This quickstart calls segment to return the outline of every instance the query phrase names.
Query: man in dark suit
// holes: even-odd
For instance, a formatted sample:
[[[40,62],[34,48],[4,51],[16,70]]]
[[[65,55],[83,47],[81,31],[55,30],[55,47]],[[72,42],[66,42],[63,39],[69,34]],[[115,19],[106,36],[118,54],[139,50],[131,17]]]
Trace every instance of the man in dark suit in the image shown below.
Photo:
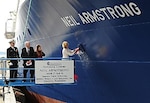
[[[22,50],[21,57],[24,58],[35,58],[35,53],[33,47],[30,47],[30,43],[31,42],[27,41],[25,42],[25,46]],[[23,60],[23,64],[24,68],[34,68],[34,60],[32,59],[30,60]],[[30,70],[30,78],[33,78],[34,76],[34,70]],[[23,71],[24,77],[25,78],[26,78],[27,72],[28,70],[27,69]],[[25,80],[24,79],[24,81],[25,81]]]
[[[19,58],[19,53],[17,47],[15,47],[15,42],[16,41],[12,40],[8,43],[10,43],[10,46],[7,50],[7,58]],[[10,72],[10,79],[15,78],[17,78],[17,72],[18,64],[18,60],[10,60],[9,64]],[[16,80],[9,80],[13,82]]]

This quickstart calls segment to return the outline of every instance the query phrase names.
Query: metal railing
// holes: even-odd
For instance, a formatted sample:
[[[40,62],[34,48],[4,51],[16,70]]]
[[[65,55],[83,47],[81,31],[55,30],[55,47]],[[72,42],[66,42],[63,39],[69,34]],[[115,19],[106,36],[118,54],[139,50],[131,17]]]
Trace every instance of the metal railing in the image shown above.
[[[34,78],[30,78],[30,74],[29,72],[30,70],[34,70],[37,68],[24,68],[22,64],[23,64],[23,60],[35,60],[33,61],[39,60],[43,60],[41,61],[48,60],[62,60],[60,57],[53,57],[51,58],[0,58],[0,86],[5,86],[3,87],[8,86],[27,86],[42,85],[40,84],[36,84],[35,81],[35,76]],[[9,68],[9,62],[12,60],[17,60],[18,62],[18,68]],[[17,78],[10,78],[10,70],[17,70]],[[26,78],[24,78],[23,71],[24,70],[28,70]],[[71,60],[74,58],[69,58],[70,61]],[[68,57],[67,59],[62,59],[65,60],[68,60]]]

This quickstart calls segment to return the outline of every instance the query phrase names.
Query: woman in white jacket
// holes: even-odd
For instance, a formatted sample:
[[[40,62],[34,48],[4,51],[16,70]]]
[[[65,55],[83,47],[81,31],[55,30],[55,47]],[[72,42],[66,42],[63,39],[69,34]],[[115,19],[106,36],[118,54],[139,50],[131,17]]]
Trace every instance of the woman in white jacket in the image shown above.
[[[63,50],[62,48],[62,60],[65,60],[69,58],[69,56],[73,56],[75,54],[79,51],[79,48],[77,48],[73,50],[69,49],[69,43],[67,41],[63,41],[62,46]],[[74,74],[74,81],[77,81],[78,77],[78,75],[76,74]]]
[[[76,54],[79,49],[80,48],[77,48],[73,50],[69,49],[69,43],[67,41],[63,41],[62,46],[63,50],[62,48],[62,58],[66,58],[66,59],[70,57],[68,56],[74,56],[72,55]]]

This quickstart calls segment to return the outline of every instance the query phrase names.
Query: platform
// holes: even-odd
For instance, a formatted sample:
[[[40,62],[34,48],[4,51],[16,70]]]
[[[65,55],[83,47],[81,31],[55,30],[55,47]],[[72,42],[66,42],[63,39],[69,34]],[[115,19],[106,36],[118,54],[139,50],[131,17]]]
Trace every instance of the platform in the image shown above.
[[[35,59],[36,58],[32,58],[35,62],[35,68],[24,68],[22,65],[22,61],[25,59],[23,58],[2,58],[0,62],[0,82],[1,90],[0,103],[17,103],[16,100],[15,94],[12,87],[17,87],[15,88],[26,86],[33,86],[52,85],[76,85],[77,83],[75,79],[74,78],[74,60],[67,60],[69,59],[63,60],[59,58],[50,58],[53,60],[49,60],[49,58],[43,59],[39,59],[35,60]],[[12,68],[10,69],[15,70],[19,71],[16,73],[18,73],[16,78],[10,78],[10,70],[9,66],[10,60],[18,60],[20,65],[19,66],[18,68]],[[35,78],[30,78],[30,70],[35,70]],[[28,70],[26,78],[23,78],[23,70],[26,70],[24,69]],[[24,58],[27,59],[32,59],[30,58]],[[11,80],[16,80],[12,82]],[[24,81],[25,80],[27,81]]]

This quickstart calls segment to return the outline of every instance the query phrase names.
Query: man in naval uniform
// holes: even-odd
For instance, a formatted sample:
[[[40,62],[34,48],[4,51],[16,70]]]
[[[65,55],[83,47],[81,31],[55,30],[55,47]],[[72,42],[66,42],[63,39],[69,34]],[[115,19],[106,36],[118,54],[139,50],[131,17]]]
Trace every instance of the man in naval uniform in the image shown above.
[[[15,42],[16,41],[12,40],[9,42],[10,46],[7,50],[7,58],[19,58],[19,53],[17,47],[15,47]],[[14,78],[12,79],[17,78],[17,72],[18,64],[18,60],[10,60],[9,64],[10,72],[10,81],[13,82],[16,80],[11,80],[12,78]]]

